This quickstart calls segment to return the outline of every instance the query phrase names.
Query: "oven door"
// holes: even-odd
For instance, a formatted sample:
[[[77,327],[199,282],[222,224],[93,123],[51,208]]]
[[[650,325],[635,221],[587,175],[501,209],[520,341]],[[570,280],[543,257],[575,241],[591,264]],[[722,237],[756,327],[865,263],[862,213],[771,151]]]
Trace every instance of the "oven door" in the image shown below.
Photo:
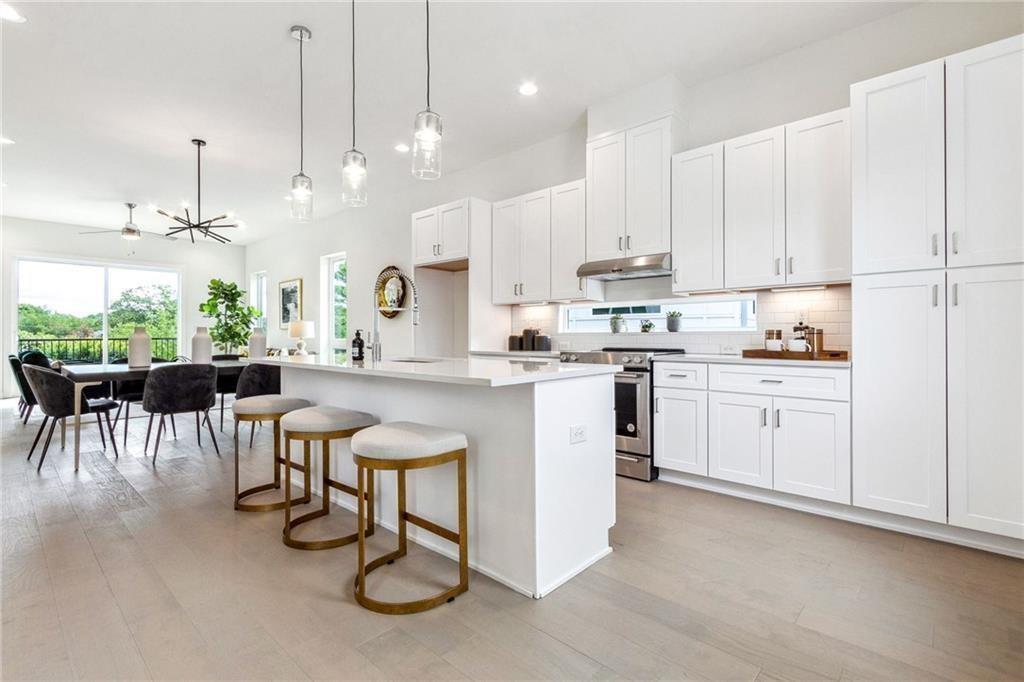
[[[615,374],[615,405],[616,451],[631,453],[651,457],[649,394],[650,373],[625,371]]]

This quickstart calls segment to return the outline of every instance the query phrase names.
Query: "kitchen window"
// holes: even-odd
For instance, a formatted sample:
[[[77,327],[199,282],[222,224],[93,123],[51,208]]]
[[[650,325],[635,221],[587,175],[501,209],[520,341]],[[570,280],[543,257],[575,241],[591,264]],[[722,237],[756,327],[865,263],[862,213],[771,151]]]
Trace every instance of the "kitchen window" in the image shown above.
[[[266,271],[261,271],[252,274],[250,282],[250,304],[260,312],[260,316],[254,320],[254,327],[267,331],[267,283],[268,279]]]
[[[720,296],[697,298],[628,302],[608,302],[597,304],[583,304],[565,305],[561,307],[560,332],[565,333],[610,333],[610,322],[613,316],[621,315],[627,326],[626,332],[640,332],[643,321],[648,319],[654,326],[651,332],[667,332],[667,316],[671,312],[679,312],[680,320],[679,331],[696,333],[709,332],[756,332],[756,295],[724,297]]]
[[[321,344],[322,353],[331,355],[338,360],[343,360],[347,357],[348,347],[347,312],[347,254],[337,253],[322,257],[321,297],[324,323],[323,340]]]

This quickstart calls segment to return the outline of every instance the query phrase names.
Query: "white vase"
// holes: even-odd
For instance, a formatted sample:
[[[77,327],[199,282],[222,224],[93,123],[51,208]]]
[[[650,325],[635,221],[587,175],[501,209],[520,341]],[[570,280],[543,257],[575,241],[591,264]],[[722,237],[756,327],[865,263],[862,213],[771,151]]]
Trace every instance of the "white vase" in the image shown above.
[[[137,326],[128,341],[128,366],[132,368],[145,368],[150,366],[152,358],[151,347],[151,338],[143,326]]]
[[[191,341],[191,362],[199,364],[208,364],[212,362],[212,340],[208,332],[208,328],[199,326]]]
[[[257,327],[252,333],[248,342],[248,354],[249,358],[261,358],[266,356],[267,350],[267,341],[265,332],[261,329]]]

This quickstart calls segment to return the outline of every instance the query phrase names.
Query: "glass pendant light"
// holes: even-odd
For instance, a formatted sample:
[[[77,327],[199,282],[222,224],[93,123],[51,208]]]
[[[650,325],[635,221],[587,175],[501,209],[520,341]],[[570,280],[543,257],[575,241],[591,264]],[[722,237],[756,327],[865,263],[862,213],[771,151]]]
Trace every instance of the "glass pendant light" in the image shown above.
[[[342,204],[349,207],[361,207],[367,205],[367,164],[365,155],[356,149],[356,100],[355,93],[356,81],[355,58],[355,0],[351,1],[352,63],[352,148],[343,154],[342,163]]]
[[[290,194],[291,200],[291,218],[299,222],[309,222],[313,216],[313,199],[312,182],[310,178],[304,174],[304,82],[303,59],[303,44],[311,39],[311,31],[305,26],[297,25],[291,27],[291,36],[298,41],[299,45],[300,107],[300,172],[292,177]]]
[[[440,115],[430,109],[430,55],[429,32],[429,0],[425,0],[426,22],[426,65],[427,69],[426,90],[426,109],[417,114],[414,125],[414,141],[412,153],[412,174],[417,178],[430,180],[439,178],[441,174],[442,121]]]

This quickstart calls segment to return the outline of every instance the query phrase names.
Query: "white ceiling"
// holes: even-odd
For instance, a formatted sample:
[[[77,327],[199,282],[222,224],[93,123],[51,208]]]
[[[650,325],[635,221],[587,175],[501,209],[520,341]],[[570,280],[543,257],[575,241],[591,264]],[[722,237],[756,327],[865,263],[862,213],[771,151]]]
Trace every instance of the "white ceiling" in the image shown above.
[[[310,26],[314,39],[306,45],[306,173],[314,179],[318,218],[340,211],[338,162],[351,143],[349,8],[348,3],[145,3],[14,3],[28,23],[0,25],[2,45],[2,134],[17,144],[2,147],[3,214],[99,227],[119,227],[125,219],[124,200],[174,207],[183,198],[195,202],[194,137],[204,137],[210,145],[204,150],[204,214],[234,209],[249,225],[235,240],[245,243],[266,236],[289,215],[285,194],[298,165],[297,45],[287,31],[296,22]],[[579,122],[587,105],[673,71],[685,84],[705,80],[906,8],[888,3],[675,3],[535,2],[455,3],[432,2],[432,107],[445,118],[444,171],[449,173],[549,137]],[[392,149],[397,142],[408,140],[414,114],[424,106],[423,4],[419,2],[361,2],[357,7],[358,146],[368,157],[373,196],[410,186],[409,160]],[[160,231],[166,222],[144,211],[135,217],[145,230]],[[536,80],[541,90],[534,98],[519,97],[516,86],[526,78]]]

